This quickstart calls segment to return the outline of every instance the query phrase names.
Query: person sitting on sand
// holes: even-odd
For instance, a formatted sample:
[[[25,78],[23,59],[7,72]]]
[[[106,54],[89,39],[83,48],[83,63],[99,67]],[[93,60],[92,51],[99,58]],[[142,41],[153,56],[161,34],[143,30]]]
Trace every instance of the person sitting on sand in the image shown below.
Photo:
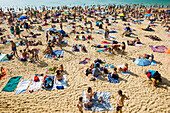
[[[124,105],[124,101],[125,99],[129,99],[124,93],[123,95],[121,90],[119,90],[118,93],[120,97],[118,100],[117,107],[116,108],[116,112],[114,113],[118,113],[120,110],[120,113],[122,113],[122,108]]]
[[[82,40],[85,41],[86,39],[84,35],[82,35]]]
[[[57,79],[58,81],[61,81],[63,77],[63,73],[60,70],[57,70],[57,72],[56,72],[57,74],[56,74],[56,78],[55,79]],[[55,81],[57,81],[55,80]]]
[[[102,73],[97,65],[95,64],[93,69],[92,70],[92,76],[95,77],[99,77]]]
[[[124,73],[128,71],[128,64],[126,62],[125,65],[123,68],[119,67],[118,70],[118,72],[123,72]]]
[[[0,80],[1,78],[2,77],[5,75],[4,69],[5,68],[1,67],[0,74]]]
[[[168,26],[168,29],[165,29],[166,32],[170,32],[170,26]]]
[[[117,72],[117,68],[113,68],[115,69],[111,72],[111,77],[115,79],[118,79],[119,77]]]
[[[34,59],[34,57],[36,61],[37,60],[39,59],[38,55],[39,53],[39,49],[32,49],[27,51],[31,53],[29,54],[32,54],[32,59]]]
[[[86,98],[90,103],[92,100],[92,96],[96,94],[97,94],[97,92],[93,92],[91,87],[88,87],[88,89],[86,93]]]
[[[79,101],[77,105],[78,109],[79,109],[80,113],[83,113],[83,97],[81,97],[80,96]]]
[[[78,41],[79,39],[79,35],[76,35],[76,36],[75,40]]]
[[[161,74],[157,71],[153,74],[153,81],[152,82],[153,86],[157,87],[158,86],[156,81],[159,80],[157,81],[162,82]]]
[[[118,50],[121,45],[117,44],[112,44],[111,47],[111,51],[113,55],[113,48],[118,54]]]
[[[5,44],[7,41],[7,40],[2,37],[1,38],[1,43]]]
[[[83,45],[81,49],[83,52],[87,52],[85,45],[84,47]]]
[[[64,70],[63,64],[62,63],[59,67],[59,69],[62,73]]]
[[[50,56],[53,52],[53,50],[51,46],[50,47],[50,43],[48,43],[47,47],[43,53],[44,55],[49,54]]]
[[[12,54],[7,54],[8,61],[9,60],[11,60],[13,58],[14,54],[14,52],[10,53]]]
[[[22,53],[21,61],[27,61],[27,60],[29,53],[25,51],[27,50],[25,48],[24,51]]]
[[[137,44],[141,44],[141,42],[139,38],[137,36],[135,40],[134,38],[134,42]]]

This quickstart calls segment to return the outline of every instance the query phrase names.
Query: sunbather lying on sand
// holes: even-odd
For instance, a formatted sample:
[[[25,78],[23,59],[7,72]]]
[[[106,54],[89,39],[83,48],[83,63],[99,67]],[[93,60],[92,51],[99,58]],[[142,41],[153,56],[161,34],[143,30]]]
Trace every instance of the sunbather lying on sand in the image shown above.
[[[33,32],[30,32],[29,35],[25,35],[25,36],[23,34],[23,38],[24,37],[29,37],[35,38],[38,37],[36,36],[41,34],[34,34]]]
[[[121,66],[119,69],[118,67],[118,72],[124,72],[124,73],[128,71],[128,64],[126,62],[125,65],[122,69]]]
[[[148,38],[156,40],[161,41],[161,39],[155,35],[145,35],[145,37],[150,37]]]
[[[137,38],[133,40],[135,41],[128,41],[130,40],[127,41],[128,45],[136,46],[134,45],[137,44],[141,44],[141,42],[139,38],[137,37]]]
[[[95,45],[91,45],[91,47],[104,48],[109,48],[109,46],[107,45],[101,45],[93,44]]]
[[[154,55],[153,54],[149,55],[150,54],[146,54],[142,55],[139,55],[139,59],[144,57],[146,59],[150,60],[152,62],[154,58]]]

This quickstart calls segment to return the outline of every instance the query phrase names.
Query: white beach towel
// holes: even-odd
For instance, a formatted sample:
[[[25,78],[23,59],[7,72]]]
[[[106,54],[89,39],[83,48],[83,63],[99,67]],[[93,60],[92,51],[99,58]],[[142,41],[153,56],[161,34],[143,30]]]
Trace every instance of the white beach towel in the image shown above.
[[[39,77],[40,81],[36,82],[32,81],[31,86],[30,84],[29,90],[34,91],[36,91],[40,89],[41,87],[42,82],[43,78],[44,77]]]
[[[56,80],[56,82],[54,77],[54,84],[53,89],[57,89],[57,86],[63,86],[65,89],[67,86],[66,79],[66,75],[63,75],[63,77],[61,81]]]
[[[31,79],[22,79],[20,83],[19,83],[15,93],[17,94],[22,93],[26,91],[31,81]]]

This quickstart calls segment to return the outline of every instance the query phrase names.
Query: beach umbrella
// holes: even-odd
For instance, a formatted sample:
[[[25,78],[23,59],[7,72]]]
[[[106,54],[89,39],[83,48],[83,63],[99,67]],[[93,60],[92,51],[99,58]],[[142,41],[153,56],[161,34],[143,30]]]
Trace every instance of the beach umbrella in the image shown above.
[[[151,14],[146,14],[145,17],[149,17],[153,15]]]
[[[137,59],[133,62],[137,65],[142,66],[147,66],[151,65],[151,60],[150,62],[147,58],[146,60],[144,57],[140,59]]]
[[[49,28],[51,29],[48,29],[48,31],[57,31],[57,30],[53,28]]]
[[[165,53],[170,54],[170,49],[167,49],[165,52]]]
[[[55,15],[57,17],[61,15],[61,13],[59,13]]]
[[[124,14],[119,14],[119,16],[124,16]]]
[[[17,19],[20,20],[27,19],[27,17],[26,16],[22,16]]]

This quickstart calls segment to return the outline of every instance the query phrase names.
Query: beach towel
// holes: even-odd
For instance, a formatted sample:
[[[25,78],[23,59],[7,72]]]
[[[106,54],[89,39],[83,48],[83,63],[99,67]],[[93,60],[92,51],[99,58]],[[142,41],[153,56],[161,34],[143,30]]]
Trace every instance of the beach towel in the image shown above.
[[[110,41],[114,40],[114,38],[116,37],[112,36],[109,35],[107,39],[106,37],[106,40],[110,40]],[[105,38],[105,36],[101,37],[104,38]]]
[[[82,92],[83,102],[83,106],[85,110],[93,111],[97,112],[104,111],[112,111],[115,109],[110,105],[109,100],[110,102],[110,94],[111,96],[110,92],[97,92],[97,94],[93,96],[92,102],[93,104],[91,108],[85,108],[84,104],[87,102],[86,95],[86,91],[84,91]],[[103,98],[103,102],[101,105],[98,101],[98,100],[101,96]]]
[[[40,81],[37,82],[33,81],[32,82],[30,85],[29,90],[30,91],[36,91],[40,89],[41,89],[41,85],[43,80],[43,77],[38,76]]]
[[[53,51],[52,55],[47,54],[43,57],[46,58],[57,58],[55,57],[59,58],[63,58],[64,54],[64,50],[53,50]]]
[[[155,52],[164,53],[168,48],[164,46],[148,46]]]
[[[9,61],[7,57],[7,54],[0,54],[0,62],[8,62]]]
[[[5,86],[2,90],[3,91],[9,92],[13,92],[16,88],[19,82],[22,77],[23,76],[14,76],[16,77],[12,77]]]
[[[63,77],[61,81],[58,81],[56,78],[56,82],[54,77],[54,84],[53,89],[63,89],[67,87],[66,75],[63,75]]]
[[[94,33],[99,34],[104,34],[104,31],[94,31]]]
[[[109,31],[109,33],[117,33],[117,31]]]
[[[128,72],[122,72],[121,70],[121,74],[124,75],[130,75],[130,74],[129,70]],[[118,65],[117,68],[121,68],[119,67],[124,68],[125,65]]]
[[[108,76],[108,78],[110,83],[119,83],[118,77],[117,79],[112,78],[110,73]]]
[[[104,67],[108,69],[111,68],[111,69],[115,68],[114,65],[110,64],[105,64]]]
[[[85,58],[84,60],[79,62],[79,64],[84,64],[89,63],[87,62],[91,59],[89,58]]]
[[[20,83],[19,83],[15,93],[17,94],[22,93],[26,91],[31,81],[31,79],[22,79]]]
[[[7,74],[7,70],[9,70],[7,68],[2,71],[6,74],[3,76],[1,76],[0,80],[6,79],[5,78]]]

